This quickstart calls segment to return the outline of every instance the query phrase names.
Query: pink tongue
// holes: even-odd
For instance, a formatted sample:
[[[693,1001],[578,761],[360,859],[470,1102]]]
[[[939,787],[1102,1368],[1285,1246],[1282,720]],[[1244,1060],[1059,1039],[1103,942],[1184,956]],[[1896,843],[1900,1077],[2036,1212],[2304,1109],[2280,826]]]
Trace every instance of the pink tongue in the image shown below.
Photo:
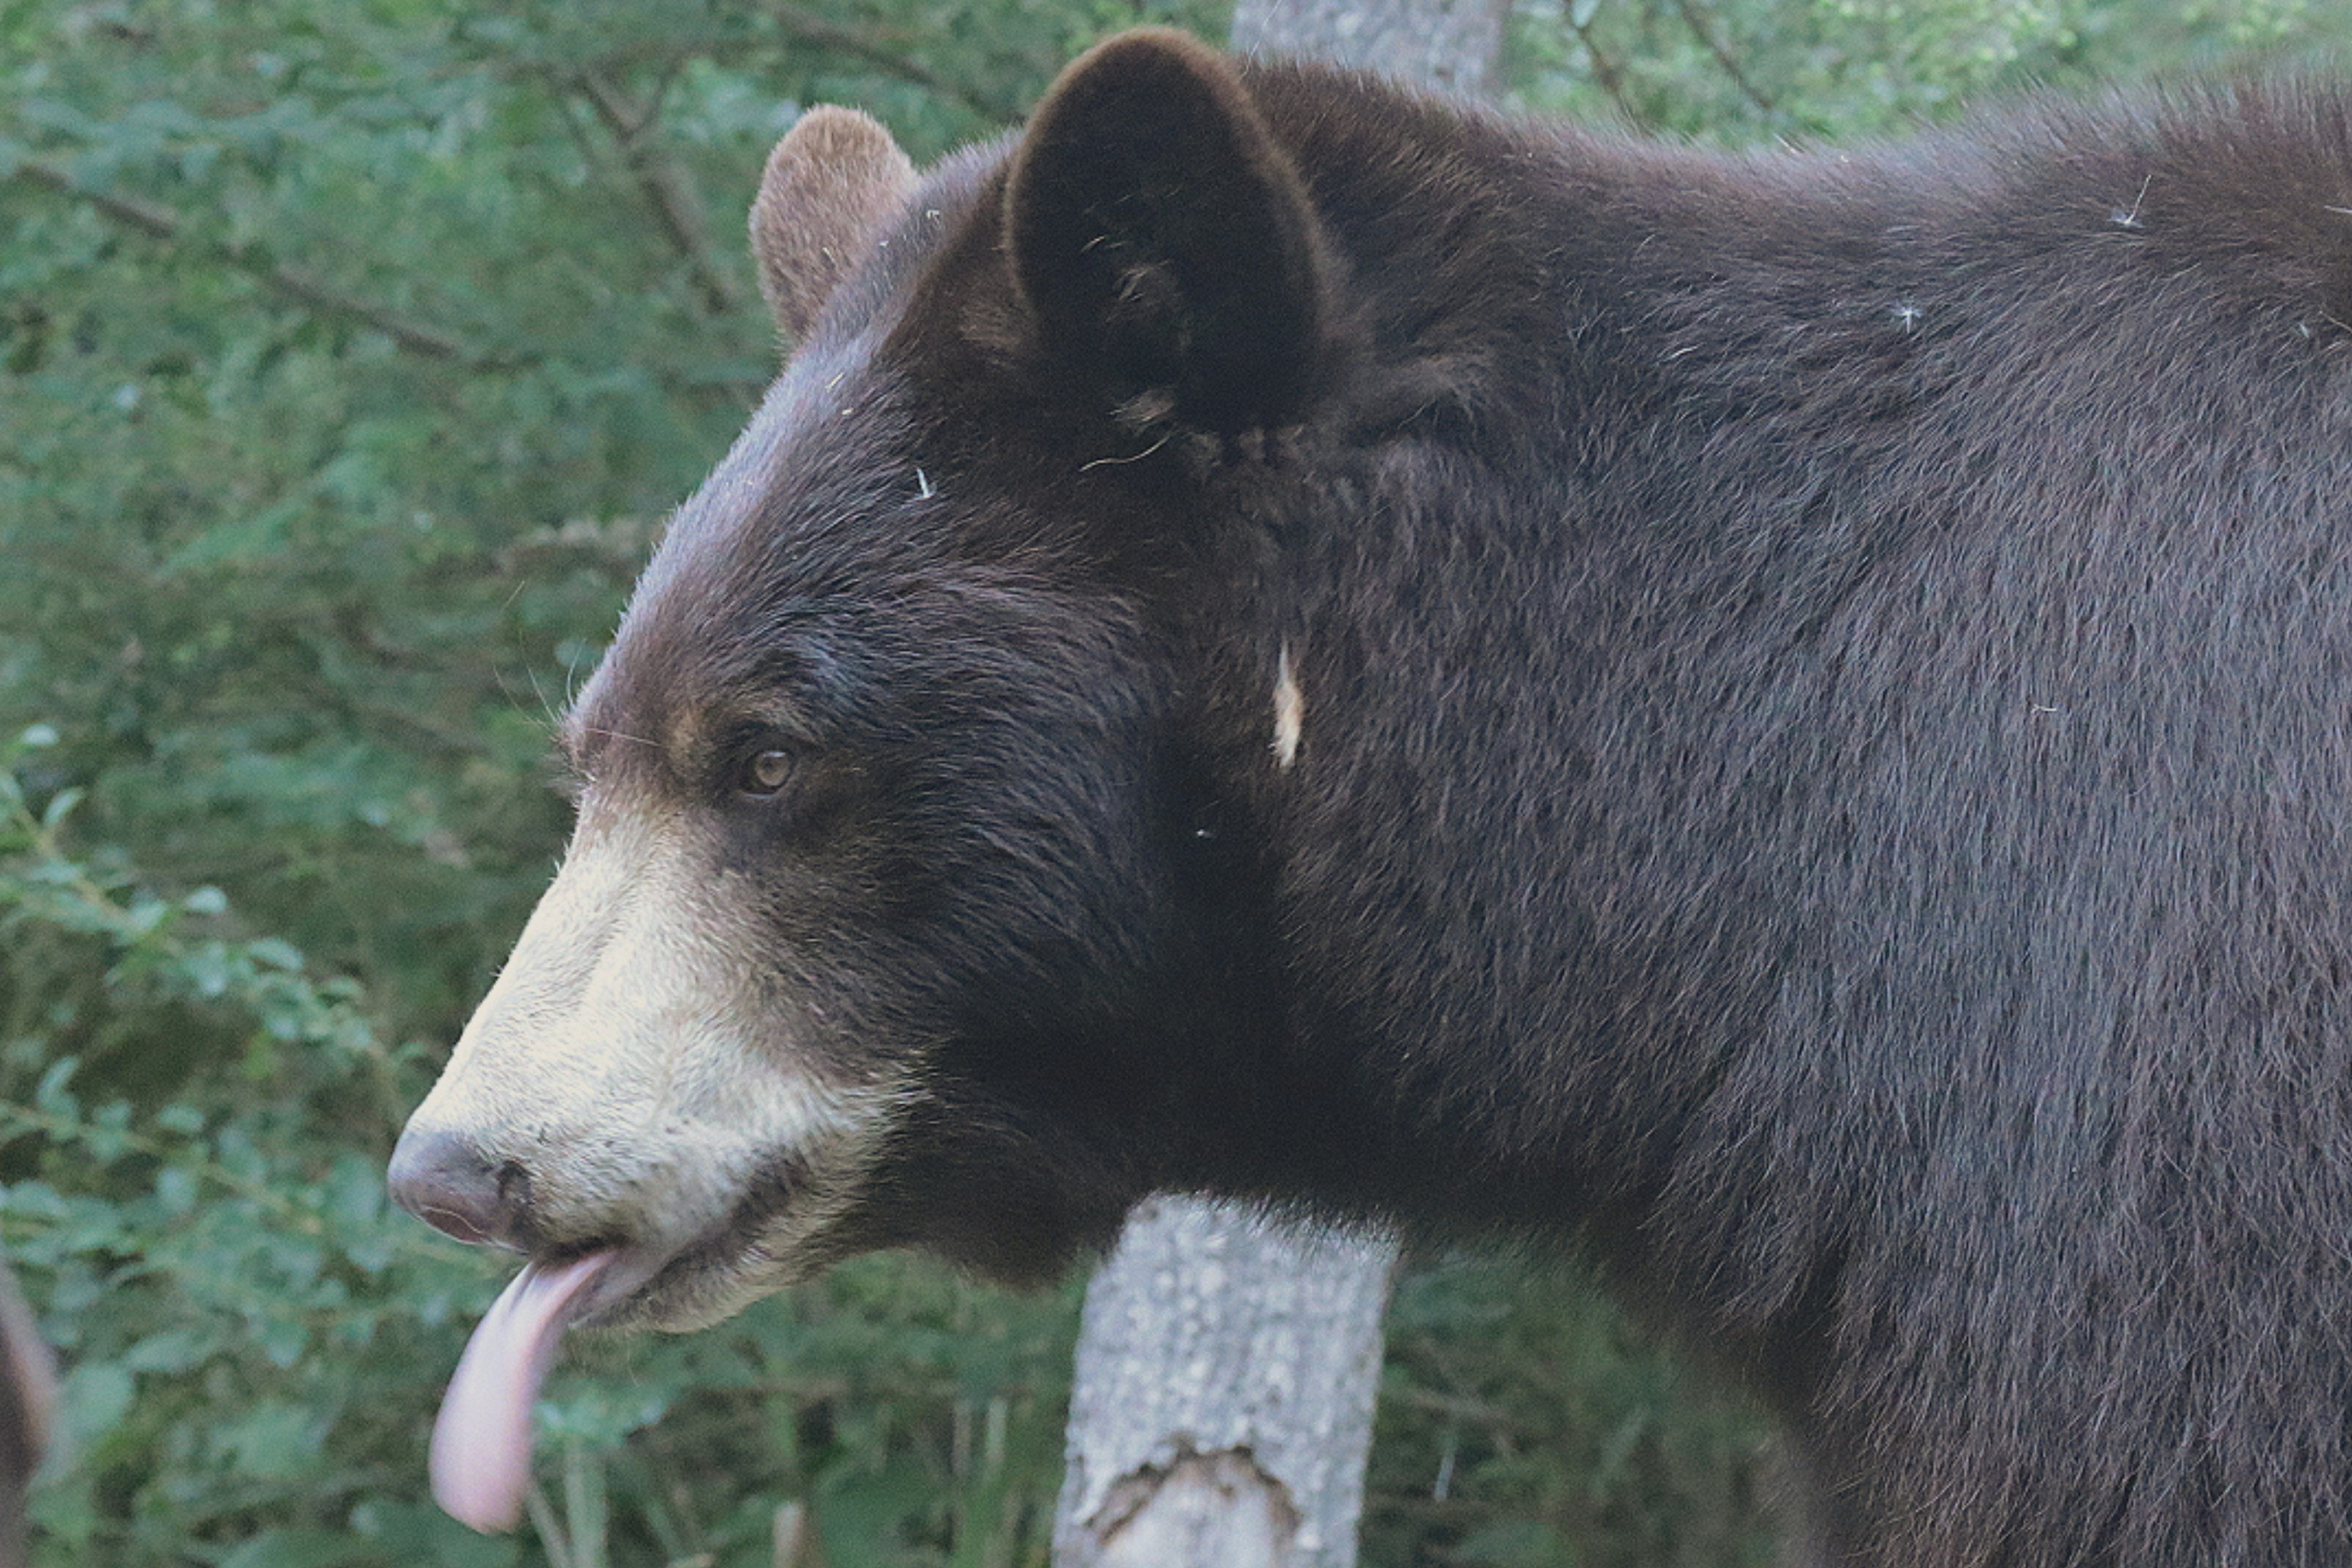
[[[548,1268],[532,1261],[509,1283],[478,1326],[453,1377],[431,1439],[429,1468],[434,1498],[449,1515],[479,1532],[513,1529],[522,1514],[530,1480],[533,1405],[575,1300],[618,1256],[603,1250]]]

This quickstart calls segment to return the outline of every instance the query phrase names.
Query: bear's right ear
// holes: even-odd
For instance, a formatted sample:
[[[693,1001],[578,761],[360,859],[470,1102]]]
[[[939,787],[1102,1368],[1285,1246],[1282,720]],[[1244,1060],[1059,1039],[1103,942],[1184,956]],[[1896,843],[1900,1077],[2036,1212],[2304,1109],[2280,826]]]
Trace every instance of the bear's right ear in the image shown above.
[[[1048,352],[1113,403],[1160,403],[1193,426],[1227,434],[1297,421],[1321,375],[1328,304],[1325,246],[1303,182],[1230,65],[1209,47],[1174,31],[1144,28],[1105,42],[1068,67],[1037,110],[1017,154],[1004,198],[1013,268]]]
[[[861,111],[822,105],[804,113],[770,154],[750,219],[750,230],[763,294],[782,331],[796,339],[805,337],[827,299],[904,209],[918,184],[913,166],[885,128]]]

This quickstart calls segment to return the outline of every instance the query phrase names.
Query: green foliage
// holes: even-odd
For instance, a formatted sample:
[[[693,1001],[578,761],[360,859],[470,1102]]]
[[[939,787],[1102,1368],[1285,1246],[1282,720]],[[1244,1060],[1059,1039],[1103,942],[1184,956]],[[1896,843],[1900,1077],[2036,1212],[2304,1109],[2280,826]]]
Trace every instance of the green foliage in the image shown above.
[[[2186,5],[2095,0],[1517,0],[1513,12],[1516,97],[1522,105],[1729,143],[1893,134],[2044,85],[2085,89],[2119,79],[2203,67],[2305,59],[2339,47],[2347,16],[2342,0],[2203,0]]]
[[[1389,1351],[1364,1522],[1363,1556],[1369,1563],[1445,1563],[1500,1568],[1761,1568],[1780,1559],[1769,1510],[1780,1462],[1767,1421],[1633,1330],[1580,1274],[1465,1258],[1410,1273],[1400,1282],[1388,1320]]]
[[[510,1542],[470,1537],[424,1500],[422,1451],[441,1384],[501,1271],[388,1210],[380,1173],[393,1136],[543,881],[565,823],[541,777],[547,718],[595,656],[660,519],[726,446],[772,366],[772,340],[736,233],[767,145],[807,101],[863,103],[923,158],[1004,125],[1093,37],[1145,19],[1222,33],[1222,11],[1197,0],[566,0],[483,7],[422,0],[0,0],[0,1235],[66,1363],[65,1442],[37,1498],[42,1563],[334,1568],[348,1564],[770,1563],[781,1509],[812,1521],[832,1566],[1041,1564],[1059,1458],[1074,1296],[1008,1300],[902,1259],[866,1259],[704,1335],[585,1351],[550,1387],[534,1524]],[[1711,1403],[1587,1293],[1547,1274],[1455,1262],[1415,1275],[1401,1293],[1365,1546],[1374,1564],[1744,1563],[1766,1549],[1757,1498],[1774,1460],[1753,1414]],[[2344,0],[1522,0],[1514,36],[1521,101],[1728,141],[1893,131],[2033,79],[2081,82],[2245,52],[2284,58],[2345,31]]]
[[[213,887],[163,898],[119,867],[74,858],[62,837],[76,798],[59,793],[37,810],[19,782],[25,752],[53,738],[37,729],[0,770],[0,945],[62,973],[78,952],[88,986],[17,992],[0,1057],[26,1092],[0,1105],[0,1224],[66,1363],[62,1449],[35,1499],[43,1563],[211,1563],[247,1568],[409,1564],[769,1563],[775,1510],[793,1500],[812,1511],[834,1563],[1016,1564],[1040,1562],[1055,1478],[1076,1296],[1013,1302],[905,1260],[866,1259],[709,1334],[596,1350],[552,1384],[542,1415],[555,1455],[532,1508],[537,1548],[473,1538],[425,1500],[421,1456],[442,1379],[499,1283],[499,1265],[450,1246],[386,1204],[381,1171],[393,1134],[433,1070],[422,1047],[385,1047],[355,985],[317,978],[301,953],[279,939],[236,937],[227,899]],[[51,1054],[47,1040],[69,1032],[156,1069],[126,1087],[100,1060]]]

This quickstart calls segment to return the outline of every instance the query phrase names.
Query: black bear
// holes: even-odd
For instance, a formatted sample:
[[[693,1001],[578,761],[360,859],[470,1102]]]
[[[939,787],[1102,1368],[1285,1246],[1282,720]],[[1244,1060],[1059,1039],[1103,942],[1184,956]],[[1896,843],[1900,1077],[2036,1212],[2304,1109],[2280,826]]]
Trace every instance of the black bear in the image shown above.
[[[453,1389],[441,1439],[445,1495],[478,1523],[512,1518],[527,1393],[563,1325],[693,1327],[857,1249],[919,1245],[1000,1277],[1050,1275],[1154,1188],[1204,1189],[1438,1231],[1552,1238],[1585,1248],[1636,1310],[1708,1346],[1781,1410],[1817,1497],[1820,1561],[1869,1565],[2314,1564],[2352,1558],[2352,93],[2256,86],[2090,110],[2051,107],[1895,148],[1731,156],[1507,121],[1326,69],[1233,61],[1165,31],[1107,42],[1069,68],[1022,133],[919,175],[870,120],[818,110],[778,147],[753,220],[763,278],[796,353],[732,452],[677,517],[562,735],[581,794],[568,861],[394,1157],[400,1200],[446,1231],[529,1255]]]

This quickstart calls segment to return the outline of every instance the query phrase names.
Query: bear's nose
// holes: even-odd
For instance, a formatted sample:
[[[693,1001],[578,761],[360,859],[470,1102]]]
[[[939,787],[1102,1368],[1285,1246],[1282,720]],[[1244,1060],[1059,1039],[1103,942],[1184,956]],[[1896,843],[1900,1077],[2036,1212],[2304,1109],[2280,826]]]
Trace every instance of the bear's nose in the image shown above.
[[[400,1136],[389,1164],[388,1184],[392,1198],[409,1212],[461,1242],[494,1244],[526,1251],[528,1174],[512,1162],[493,1165],[462,1137],[442,1130],[421,1131],[413,1124]]]

